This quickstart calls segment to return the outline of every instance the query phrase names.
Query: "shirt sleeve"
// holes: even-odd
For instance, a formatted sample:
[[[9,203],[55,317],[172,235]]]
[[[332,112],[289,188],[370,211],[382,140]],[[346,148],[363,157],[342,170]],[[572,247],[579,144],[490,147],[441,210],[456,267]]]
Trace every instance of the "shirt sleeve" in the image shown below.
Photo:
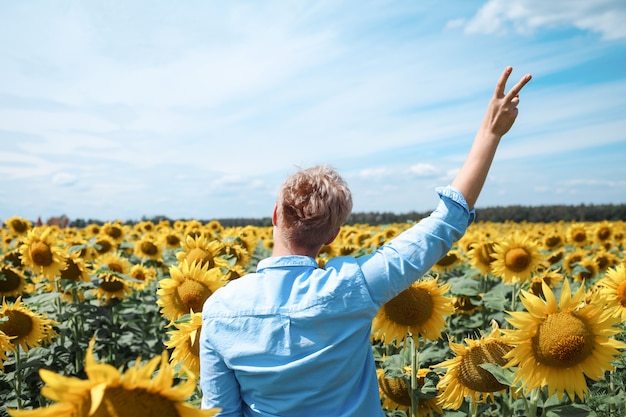
[[[202,409],[219,408],[222,410],[215,416],[224,417],[241,417],[242,407],[239,386],[233,370],[228,367],[219,353],[212,347],[208,338],[201,333],[199,354],[200,360],[200,383],[202,394]],[[203,319],[202,333],[211,331]]]
[[[455,242],[463,236],[468,226],[474,220],[475,214],[474,210],[470,210],[462,194],[452,186],[437,188],[440,199],[437,207],[430,215],[371,254],[357,258],[374,302],[381,306],[407,288],[415,281],[425,274],[435,263],[445,256]]]

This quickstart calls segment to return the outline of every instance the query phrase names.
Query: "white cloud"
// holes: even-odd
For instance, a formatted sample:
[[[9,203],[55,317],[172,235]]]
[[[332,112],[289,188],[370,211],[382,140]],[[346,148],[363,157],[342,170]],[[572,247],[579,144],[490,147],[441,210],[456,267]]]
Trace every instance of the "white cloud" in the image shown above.
[[[419,177],[431,177],[435,176],[439,174],[439,170],[434,165],[426,163],[418,163],[413,165],[409,168],[410,172]]]
[[[501,33],[507,31],[511,25],[514,30],[523,33],[528,33],[540,28],[544,29],[573,27],[598,33],[606,40],[626,39],[626,27],[623,23],[626,19],[626,3],[621,0],[571,0],[564,2],[559,1],[527,0],[510,1],[506,0],[489,0],[467,24],[466,29],[467,33]]]

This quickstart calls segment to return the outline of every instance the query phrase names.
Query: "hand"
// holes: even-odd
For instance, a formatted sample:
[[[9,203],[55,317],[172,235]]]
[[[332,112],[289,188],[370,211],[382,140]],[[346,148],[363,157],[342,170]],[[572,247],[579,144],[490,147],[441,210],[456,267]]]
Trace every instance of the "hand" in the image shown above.
[[[528,74],[521,78],[521,79],[505,96],[505,90],[507,81],[512,71],[512,67],[506,67],[496,85],[494,95],[489,103],[485,117],[483,121],[483,129],[499,137],[501,137],[509,131],[518,115],[519,93],[524,86],[531,80],[532,76]]]

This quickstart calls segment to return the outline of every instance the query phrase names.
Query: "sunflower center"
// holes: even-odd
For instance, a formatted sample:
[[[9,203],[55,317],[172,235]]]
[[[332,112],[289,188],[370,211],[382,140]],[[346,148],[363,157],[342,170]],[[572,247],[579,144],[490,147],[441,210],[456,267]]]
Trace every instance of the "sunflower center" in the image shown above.
[[[153,242],[149,241],[145,241],[141,243],[141,252],[149,256],[154,256],[158,254],[158,248]]]
[[[610,264],[610,261],[608,257],[600,255],[601,256],[597,256],[595,259],[597,265],[600,270],[604,270],[608,268]]]
[[[176,235],[172,234],[168,234],[165,238],[166,241],[168,246],[177,246],[179,245],[181,241],[179,237]]]
[[[145,272],[142,270],[136,270],[130,275],[135,279],[141,281],[146,281],[147,277]]]
[[[442,266],[444,267],[453,265],[458,259],[457,255],[453,253],[448,253],[442,258],[437,262],[437,265]]]
[[[545,242],[546,246],[549,248],[554,248],[560,245],[562,241],[560,236],[556,235],[555,236],[551,236],[546,239]]]
[[[36,265],[45,267],[51,265],[53,261],[53,257],[52,252],[50,248],[46,243],[42,242],[34,242],[30,248],[30,252],[32,260]]]
[[[96,417],[142,416],[151,417],[161,416],[166,417],[178,417],[179,414],[175,407],[175,402],[160,395],[154,394],[142,389],[136,389],[128,390],[121,387],[108,387],[97,410],[91,416]]]
[[[109,252],[113,249],[113,245],[108,240],[102,239],[103,240],[99,240],[96,242],[97,248],[97,252],[100,254],[104,254]]]
[[[124,268],[120,264],[113,262],[112,262],[107,265],[107,267],[108,269],[117,273],[121,273],[120,274],[124,272]]]
[[[77,264],[69,257],[67,260],[67,265],[66,269],[60,272],[61,279],[69,280],[74,281],[78,281],[81,276],[81,271]]]
[[[380,374],[378,378],[379,387],[387,397],[397,404],[404,406],[411,406],[411,400],[409,390],[405,380],[402,378],[385,378],[384,374]]]
[[[532,344],[535,356],[540,363],[553,367],[566,368],[573,366],[582,362],[592,353],[594,342],[594,336],[587,323],[571,313],[563,312],[549,315],[539,328],[537,334],[533,337]]]
[[[114,226],[112,226],[107,228],[105,233],[114,239],[118,239],[122,237],[123,233],[121,228]]]
[[[552,265],[553,265],[559,262],[563,259],[564,255],[564,252],[562,251],[555,251],[548,256],[548,262]]]
[[[511,350],[510,346],[494,340],[494,342],[485,343],[473,347],[464,355],[459,368],[459,381],[466,387],[474,391],[481,392],[496,392],[508,387],[501,383],[489,372],[480,366],[481,364],[492,363],[502,366],[508,361],[502,357]]]
[[[586,232],[583,230],[577,230],[573,232],[572,237],[572,238],[575,242],[580,243],[584,242],[586,239]]]
[[[470,296],[462,295],[456,298],[453,304],[455,308],[456,309],[462,311],[468,312],[474,310],[477,306],[472,303],[472,300]]]
[[[543,278],[538,280],[534,280],[531,282],[529,290],[531,293],[544,298],[542,282],[544,282]],[[549,285],[547,281],[545,283]]]
[[[0,293],[7,293],[15,290],[20,287],[21,280],[19,275],[14,271],[8,268],[0,268],[0,274],[3,276],[0,276]]]
[[[191,279],[187,279],[177,286],[177,294],[187,313],[190,309],[196,312],[201,312],[204,303],[208,297],[212,294],[211,290],[201,283]]]
[[[214,266],[213,257],[210,253],[203,249],[199,248],[192,248],[188,253],[186,257],[187,260],[191,265],[195,260],[197,264],[202,265],[208,264],[209,268],[213,268]]]
[[[13,230],[19,234],[21,234],[25,233],[28,229],[28,225],[27,223],[23,221],[18,219],[14,219],[11,223],[11,228],[12,226]]]
[[[611,229],[606,227],[603,227],[598,230],[597,235],[598,239],[602,241],[609,239],[611,235]]]
[[[434,308],[434,303],[429,291],[422,288],[409,287],[385,304],[385,313],[389,319],[401,325],[412,326],[418,326],[426,322],[432,315]]]
[[[19,311],[9,310],[4,315],[8,320],[0,322],[0,330],[9,336],[15,336],[20,339],[29,335],[33,328],[33,322],[30,316]]]
[[[106,279],[101,282],[100,287],[103,291],[105,291],[109,293],[115,293],[124,289],[124,283],[120,280],[114,277],[111,277]]]
[[[530,255],[525,249],[521,248],[513,248],[508,250],[505,256],[505,262],[506,268],[514,272],[521,272],[525,271],[530,263],[531,259]]]

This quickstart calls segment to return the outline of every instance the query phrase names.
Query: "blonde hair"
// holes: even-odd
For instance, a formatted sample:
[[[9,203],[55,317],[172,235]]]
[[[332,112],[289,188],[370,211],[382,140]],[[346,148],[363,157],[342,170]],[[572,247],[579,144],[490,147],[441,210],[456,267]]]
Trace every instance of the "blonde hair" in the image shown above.
[[[335,234],[346,220],[352,209],[352,196],[347,184],[343,178],[332,168],[326,165],[320,165],[305,169],[300,169],[285,180],[279,192],[278,199],[278,207],[280,214],[280,226],[288,242],[299,247],[314,248],[328,242]]]

